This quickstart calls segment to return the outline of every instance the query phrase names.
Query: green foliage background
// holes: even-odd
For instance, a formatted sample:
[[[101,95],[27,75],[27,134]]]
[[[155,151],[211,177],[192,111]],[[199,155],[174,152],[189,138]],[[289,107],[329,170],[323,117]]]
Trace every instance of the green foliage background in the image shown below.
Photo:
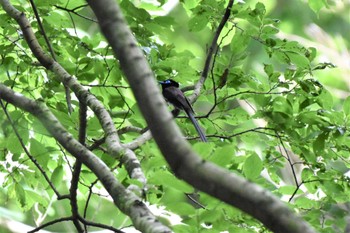
[[[277,195],[320,232],[343,232],[349,210],[349,152],[350,86],[349,47],[349,1],[304,1],[252,1],[234,4],[231,17],[220,38],[212,69],[199,98],[194,107],[210,140],[208,144],[199,143],[195,140],[196,132],[187,119],[180,117],[177,122],[196,150],[204,158],[245,177]],[[59,63],[91,91],[114,116],[115,126],[119,129],[130,126],[145,128],[145,123],[119,66],[100,32],[91,12],[80,0],[70,1],[35,1],[40,16]],[[123,0],[119,3],[158,80],[173,78],[185,86],[194,84],[198,79],[204,63],[207,49],[225,9],[226,1],[202,0],[183,0],[167,13],[163,10],[165,1],[155,3]],[[8,232],[5,222],[11,220],[33,225],[70,215],[70,207],[68,201],[58,201],[40,172],[27,157],[5,114],[0,114],[0,206],[1,232]],[[154,142],[150,141],[135,149],[150,186],[145,199],[152,205],[164,206],[166,210],[182,217],[182,225],[171,225],[175,232],[267,232],[259,221],[202,193],[201,202],[208,209],[194,209],[182,194],[192,192],[192,188],[174,177],[158,150]],[[78,102],[73,98],[73,113],[68,116],[64,88],[53,75],[38,64],[22,37],[17,24],[0,9],[0,81],[25,96],[44,101],[63,124],[75,137],[78,133]],[[61,193],[68,192],[73,160],[32,116],[9,105],[5,105],[25,145]],[[112,206],[101,185],[87,168],[83,168],[78,198],[81,213],[88,202],[86,217],[120,229],[131,224],[129,219]],[[103,145],[93,152],[101,157],[114,171],[119,180],[126,184],[134,182],[128,178],[124,167],[106,154]],[[41,45],[46,45],[28,1],[10,1],[29,18]],[[88,123],[88,146],[104,136],[97,119],[91,113]],[[74,230],[72,223],[63,222],[50,227],[45,230],[66,232]],[[133,131],[121,135],[122,143],[129,143],[140,135]],[[91,200],[87,195],[92,191]],[[66,9],[76,9],[72,13]]]

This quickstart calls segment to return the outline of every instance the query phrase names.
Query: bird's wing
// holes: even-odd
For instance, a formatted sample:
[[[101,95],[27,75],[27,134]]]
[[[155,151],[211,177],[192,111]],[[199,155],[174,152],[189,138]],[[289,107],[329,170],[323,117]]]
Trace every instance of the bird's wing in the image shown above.
[[[166,99],[177,108],[180,109],[184,110],[193,124],[200,137],[203,142],[207,142],[207,139],[205,135],[194,116],[194,112],[187,98],[186,98],[181,90],[175,87],[167,87],[167,88],[163,90],[163,94]]]
[[[175,87],[169,87],[165,89],[164,88],[163,93],[164,97],[172,104],[176,107],[183,110],[188,111],[194,112],[189,102],[181,90]]]

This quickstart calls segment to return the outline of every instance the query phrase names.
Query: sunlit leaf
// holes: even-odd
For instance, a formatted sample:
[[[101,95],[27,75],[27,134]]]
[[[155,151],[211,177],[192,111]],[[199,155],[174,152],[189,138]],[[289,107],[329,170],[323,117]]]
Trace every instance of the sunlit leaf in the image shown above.
[[[345,115],[349,116],[350,114],[350,96],[348,96],[345,100],[343,104],[343,110],[345,114]]]
[[[262,167],[262,162],[260,158],[257,154],[253,154],[246,159],[243,166],[243,171],[245,175],[248,179],[253,179],[257,178],[260,174],[262,170],[263,166]]]
[[[60,185],[60,182],[61,184],[63,179],[64,173],[64,171],[63,166],[60,166],[56,167],[51,176],[51,181],[56,187]]]
[[[18,202],[19,201],[21,208],[25,209],[24,208],[26,207],[27,203],[25,190],[24,189],[20,184],[16,183],[15,186],[15,191]]]

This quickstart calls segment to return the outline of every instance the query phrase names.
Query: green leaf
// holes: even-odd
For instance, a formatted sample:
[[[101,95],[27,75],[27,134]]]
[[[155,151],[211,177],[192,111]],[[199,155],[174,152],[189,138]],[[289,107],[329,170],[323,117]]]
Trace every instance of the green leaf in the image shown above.
[[[212,162],[220,166],[225,166],[230,164],[234,155],[235,152],[234,147],[233,145],[225,145],[227,146],[218,147],[215,151],[213,155],[209,158],[211,162]]]
[[[300,197],[296,198],[295,202],[296,206],[297,206],[304,209],[308,209],[317,208],[319,205],[317,201],[310,199],[306,197]]]
[[[180,0],[180,1],[187,10],[188,8],[188,10],[196,7],[198,3],[198,1],[196,0]]]
[[[277,96],[273,101],[273,111],[275,112],[279,112],[284,113],[288,115],[292,115],[293,113],[292,105],[291,104],[288,99],[285,98],[281,96]]]
[[[323,132],[317,137],[313,144],[313,150],[316,156],[322,156],[325,152],[325,141],[328,137],[328,132]]]
[[[263,3],[259,2],[257,4],[256,2],[255,9],[249,13],[251,14],[250,15],[256,18],[262,18],[266,12],[265,5]]]
[[[350,170],[342,160],[338,160],[334,161],[331,161],[329,164],[331,168],[343,174],[344,174]]]
[[[306,55],[306,56],[311,63],[315,58],[317,54],[317,52],[316,48],[312,47],[309,47],[307,52]]]
[[[161,202],[170,207],[170,210],[178,214],[183,214],[187,215],[192,214],[194,213],[195,209],[189,204],[190,202],[187,203],[188,198],[185,196],[184,192],[173,188],[171,185],[167,185],[163,193],[163,195],[161,199]],[[193,192],[193,191],[194,190],[190,191]]]
[[[277,34],[279,31],[280,30],[275,27],[268,25],[266,26],[264,26],[261,32],[261,38],[264,39],[270,38],[271,36]]]
[[[50,159],[49,154],[45,146],[46,145],[44,145],[35,139],[31,137],[30,142],[30,152],[42,166],[46,167],[46,165],[49,159]]]
[[[43,207],[46,208],[49,204],[48,198],[44,195],[43,191],[41,189],[41,192],[28,190],[25,190],[26,194],[27,194],[26,196],[29,208],[33,206],[35,204],[39,204]]]
[[[251,39],[249,34],[242,32],[241,32],[237,30],[234,35],[230,44],[231,51],[236,54],[243,53],[241,52],[245,51],[248,46],[249,42],[250,44]]]
[[[169,209],[170,210],[179,215],[187,216],[195,213],[195,208],[188,203],[184,203],[183,201],[180,202],[176,202],[168,203],[167,206]],[[182,195],[184,195],[183,193]]]
[[[328,180],[324,181],[322,186],[321,187],[325,194],[332,198],[337,199],[341,200],[339,201],[343,201],[342,199],[344,198],[344,194],[346,195],[344,192],[343,186],[342,186],[337,183],[336,183],[332,180],[326,181]]]
[[[56,10],[52,11],[51,11],[49,15],[44,17],[43,18],[43,23],[51,25],[55,25],[57,27],[63,27],[63,28],[71,26],[70,22],[67,17],[66,18],[64,12]]]
[[[323,108],[325,109],[329,109],[333,107],[333,99],[332,95],[329,91],[324,88],[323,88],[317,99],[317,103]]]
[[[322,117],[317,114],[317,112],[311,111],[307,112],[303,112],[296,116],[295,118],[296,122],[305,123],[303,124],[317,125],[321,127],[325,127],[327,124],[327,123]]]
[[[127,0],[123,0],[120,4],[121,7],[125,10],[126,16],[130,16],[137,19],[138,20],[142,22],[144,22],[150,19],[151,16],[150,15],[147,11],[141,8],[135,7],[135,6],[132,2]]]
[[[6,145],[6,147],[11,153],[16,154],[20,154],[22,151],[22,147],[16,135],[15,134],[11,134],[8,138],[7,136]]]
[[[208,22],[207,17],[203,15],[197,15],[190,19],[189,23],[188,21],[188,26],[190,30],[190,31],[197,32],[198,32],[204,29],[206,26]]]
[[[350,116],[350,96],[348,96],[345,100],[343,104],[343,111],[346,116]]]
[[[169,185],[173,188],[185,193],[188,193],[193,192],[193,188],[185,182],[178,179],[167,171],[166,171],[161,170],[156,172],[149,178],[149,182],[153,184],[160,185]]]
[[[23,188],[19,183],[16,183],[15,186],[15,191],[17,200],[20,204],[21,208],[25,209],[26,205],[27,205],[26,196],[25,190]]]
[[[51,176],[51,181],[54,185],[54,186],[58,187],[61,183],[62,185],[63,176],[64,174],[64,170],[62,165],[61,165],[57,167],[56,167]]]
[[[273,74],[274,70],[273,65],[269,64],[264,64],[264,70],[267,75],[270,76]]]
[[[298,195],[303,193],[302,190],[298,189],[296,192],[297,187],[295,186],[281,186],[278,190],[279,193],[283,195],[291,195],[296,194]]]
[[[262,162],[260,158],[257,154],[253,154],[246,159],[243,166],[243,171],[247,179],[253,180],[257,178],[260,174],[263,168]]]
[[[318,15],[320,10],[324,7],[328,5],[327,4],[325,0],[308,0],[308,3],[311,9]]]
[[[294,52],[287,52],[287,55],[292,63],[299,67],[303,68],[311,66],[310,65],[310,61],[302,54],[301,54]]]

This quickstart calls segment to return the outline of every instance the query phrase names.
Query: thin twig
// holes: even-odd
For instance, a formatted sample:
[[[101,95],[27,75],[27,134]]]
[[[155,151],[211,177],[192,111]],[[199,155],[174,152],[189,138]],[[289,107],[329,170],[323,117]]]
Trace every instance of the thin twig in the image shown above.
[[[210,47],[209,48],[205,63],[202,71],[200,80],[196,83],[195,87],[194,92],[190,98],[189,97],[190,102],[193,102],[198,98],[200,90],[204,84],[205,81],[208,75],[209,70],[211,65],[211,61],[213,56],[213,54],[217,46],[217,42],[222,30],[224,27],[229,18],[231,13],[231,9],[234,2],[234,0],[229,0],[229,1],[222,19],[216,31]]]
[[[55,53],[53,49],[52,45],[49,40],[46,33],[41,21],[35,4],[33,0],[30,0],[31,5],[35,16],[38,23],[39,28],[41,32],[48,47],[50,53],[54,61],[57,61]],[[70,91],[68,87],[63,83],[65,90],[67,106],[69,114],[71,114],[73,110],[72,106],[71,101]]]
[[[81,171],[82,166],[82,162],[78,160],[77,159],[73,169],[70,191],[71,201],[70,199],[71,208],[72,212],[73,222],[78,232],[83,232],[83,230],[79,222],[78,216],[79,216],[77,200],[77,195],[78,183]],[[80,102],[79,127],[79,142],[83,145],[85,145],[86,132],[87,122],[87,107],[85,103]],[[86,225],[85,226],[85,232],[87,232]]]
[[[66,221],[71,221],[72,219],[72,217],[65,217],[57,219],[56,219],[52,221],[46,223],[30,231],[28,231],[28,233],[32,233],[37,232],[44,228],[55,224],[58,223]]]
[[[56,5],[53,5],[57,8],[61,10],[63,10],[69,13],[69,14],[71,13],[76,15],[82,18],[93,22],[98,23],[98,21],[94,19],[88,17],[80,14],[75,11],[83,7],[85,7],[88,5],[84,5],[76,7],[72,9],[70,9]]]
[[[83,217],[86,218],[87,214],[88,207],[93,193],[92,189],[97,182],[98,182],[98,180],[97,178],[94,182],[93,181],[89,187],[88,186],[89,191],[85,204],[83,213]]]
[[[293,165],[288,152],[286,148],[282,139],[277,131],[275,131],[276,134],[281,144],[286,155],[286,157],[285,157],[287,160],[291,168],[294,180],[297,187],[301,186],[300,185],[297,179],[296,173]]]
[[[41,21],[35,4],[33,0],[30,0],[31,5],[35,16],[38,23],[39,28],[41,32],[48,47],[50,53],[53,59],[56,61],[56,56],[54,52],[53,48],[48,38]]]
[[[104,229],[107,229],[112,231],[116,233],[125,233],[125,232],[111,226],[103,224],[92,222],[85,219],[80,216],[79,215],[79,220],[82,222],[86,225],[97,227]]]

